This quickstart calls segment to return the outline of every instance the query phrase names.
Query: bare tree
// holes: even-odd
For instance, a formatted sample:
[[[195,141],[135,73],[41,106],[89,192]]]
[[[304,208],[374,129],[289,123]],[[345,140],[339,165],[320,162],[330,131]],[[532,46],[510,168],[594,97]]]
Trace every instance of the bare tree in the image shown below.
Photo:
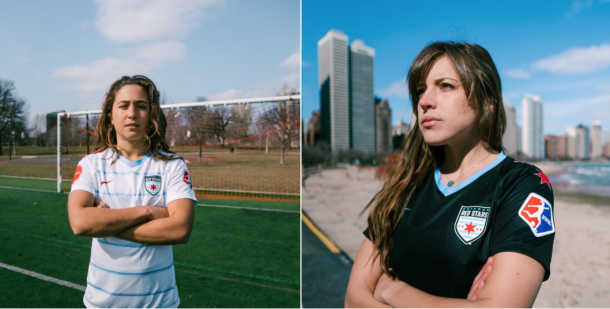
[[[248,137],[250,132],[250,128],[252,121],[251,111],[248,107],[248,105],[243,105],[233,105],[231,109],[231,123],[227,127],[227,134],[232,141],[234,147],[236,152],[241,143],[242,139]]]
[[[217,141],[220,146],[224,148],[227,135],[227,126],[231,123],[232,119],[232,114],[227,107],[221,106],[214,106],[211,111],[209,115],[210,119],[210,129],[211,133]]]
[[[284,165],[285,148],[290,148],[292,141],[299,138],[300,132],[300,102],[291,100],[287,101],[278,102],[271,108],[264,113],[261,118],[262,125],[268,129],[274,131],[281,146],[281,157],[280,164]],[[279,92],[281,94],[286,93],[287,86]]]
[[[191,136],[197,143],[199,147],[199,158],[202,159],[202,148],[210,137],[211,136],[209,128],[210,116],[210,108],[207,106],[199,106],[195,107],[190,107],[191,111],[186,113],[186,118],[188,122],[189,131],[191,132]],[[196,102],[205,102],[209,100],[204,96],[200,96],[196,98]]]
[[[17,91],[12,81],[0,79],[0,155],[3,155],[1,146],[3,137],[11,139],[11,131],[19,132],[23,132],[27,131],[27,109],[25,100],[17,96]]]
[[[42,113],[38,113],[34,116],[32,125],[30,129],[30,136],[35,139],[35,144],[38,146],[44,146],[46,139],[46,114]]]

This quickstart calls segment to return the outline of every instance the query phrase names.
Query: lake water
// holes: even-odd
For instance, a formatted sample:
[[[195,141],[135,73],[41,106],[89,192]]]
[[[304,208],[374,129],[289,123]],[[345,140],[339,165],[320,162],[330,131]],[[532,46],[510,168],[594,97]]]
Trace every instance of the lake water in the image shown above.
[[[593,185],[610,186],[610,163],[605,163],[603,164],[560,164],[560,166],[570,168],[570,171],[553,175],[551,181],[574,185]]]
[[[576,191],[606,196],[610,196],[610,163],[564,163],[559,165],[570,169],[569,171],[552,175],[549,175],[549,179],[553,185],[560,189],[566,189],[569,191]]]

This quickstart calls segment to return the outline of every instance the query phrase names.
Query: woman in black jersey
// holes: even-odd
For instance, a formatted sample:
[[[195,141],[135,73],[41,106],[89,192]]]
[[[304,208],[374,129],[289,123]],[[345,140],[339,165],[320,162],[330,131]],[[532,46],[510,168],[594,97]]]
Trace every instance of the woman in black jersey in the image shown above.
[[[466,43],[436,42],[425,47],[411,65],[407,79],[414,113],[418,117],[407,137],[396,168],[390,173],[383,186],[366,208],[371,206],[365,238],[355,259],[346,294],[345,305],[351,307],[531,307],[543,281],[548,279],[555,228],[552,211],[553,197],[552,187],[544,174],[534,166],[507,157],[502,150],[502,138],[506,125],[499,74],[488,52],[479,45]]]

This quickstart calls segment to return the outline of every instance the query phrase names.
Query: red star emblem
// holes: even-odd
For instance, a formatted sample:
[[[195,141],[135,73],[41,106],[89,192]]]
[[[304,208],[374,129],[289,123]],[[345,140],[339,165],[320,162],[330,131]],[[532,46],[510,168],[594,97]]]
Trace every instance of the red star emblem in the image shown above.
[[[475,225],[472,224],[472,220],[469,224],[467,224],[465,229],[464,230],[464,231],[468,231],[468,236],[470,233],[471,232],[476,232],[474,231]]]
[[[156,190],[156,187],[153,183],[150,187],[151,190]]]
[[[546,183],[550,190],[552,190],[549,179],[547,177],[542,171],[538,170],[540,172],[538,173],[533,174],[537,176],[538,176],[542,179],[541,180],[540,184],[542,184]]]

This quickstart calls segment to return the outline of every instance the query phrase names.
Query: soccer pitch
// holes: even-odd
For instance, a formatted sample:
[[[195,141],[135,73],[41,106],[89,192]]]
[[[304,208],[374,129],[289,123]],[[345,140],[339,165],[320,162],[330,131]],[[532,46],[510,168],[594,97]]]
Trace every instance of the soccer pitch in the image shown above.
[[[274,202],[200,199],[196,210],[194,227],[188,244],[174,246],[174,258],[177,284],[182,307],[299,307],[300,295],[300,215],[298,202]],[[74,236],[70,228],[67,213],[67,203],[68,195],[52,192],[56,184],[52,181],[8,178],[0,177],[0,247],[0,263],[16,267],[85,287],[90,255],[91,238]],[[64,286],[0,267],[0,307],[82,307],[83,291]]]

